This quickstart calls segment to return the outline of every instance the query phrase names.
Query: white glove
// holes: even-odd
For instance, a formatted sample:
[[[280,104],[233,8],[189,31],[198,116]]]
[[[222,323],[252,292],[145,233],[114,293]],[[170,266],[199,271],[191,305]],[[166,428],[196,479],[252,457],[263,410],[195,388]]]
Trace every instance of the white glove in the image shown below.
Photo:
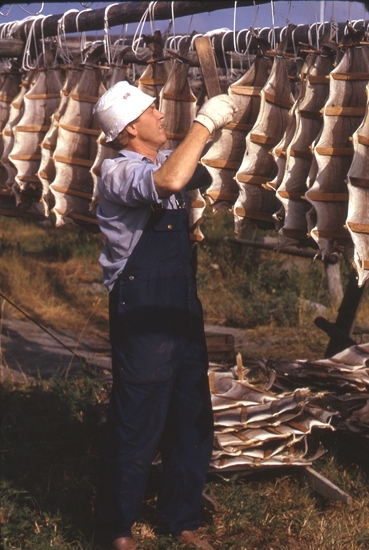
[[[217,129],[221,128],[232,121],[234,113],[237,109],[234,100],[226,94],[221,94],[210,99],[202,105],[194,121],[195,121],[205,126],[211,134]]]

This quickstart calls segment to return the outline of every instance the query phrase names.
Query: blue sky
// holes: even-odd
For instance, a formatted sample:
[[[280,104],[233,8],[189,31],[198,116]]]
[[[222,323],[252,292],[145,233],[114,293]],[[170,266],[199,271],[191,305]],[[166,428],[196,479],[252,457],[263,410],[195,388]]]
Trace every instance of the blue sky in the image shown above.
[[[274,1],[274,25],[283,27],[288,22],[295,24],[311,24],[315,22],[330,21],[344,22],[347,20],[364,19],[369,23],[369,14],[360,2],[307,0],[289,1],[278,1]],[[115,2],[68,2],[64,3],[52,2],[40,3],[34,2],[27,4],[4,4],[0,4],[0,24],[24,19],[41,11],[42,15],[60,14],[72,9],[80,11],[88,8],[95,9],[104,7]],[[215,29],[226,28],[233,30],[234,26],[234,8],[209,13],[197,14],[192,17],[175,18],[174,31],[180,34],[195,31],[202,33]],[[236,31],[253,26],[257,28],[273,26],[271,3],[256,7],[252,6],[248,7],[236,8]],[[169,21],[157,21],[152,24],[155,29],[165,30]],[[128,34],[134,34],[137,28],[138,23],[128,25]],[[149,33],[151,26],[147,22],[142,32]],[[113,33],[120,33],[121,26],[111,28]],[[175,1],[174,4],[174,16],[175,14]]]

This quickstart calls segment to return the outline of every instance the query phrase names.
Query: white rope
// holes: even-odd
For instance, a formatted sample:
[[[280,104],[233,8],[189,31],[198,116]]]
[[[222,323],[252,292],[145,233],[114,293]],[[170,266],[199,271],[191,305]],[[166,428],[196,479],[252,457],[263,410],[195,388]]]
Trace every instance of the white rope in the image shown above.
[[[222,54],[225,66],[225,76],[228,78],[230,78],[232,74],[232,70],[229,70],[227,63],[227,59],[226,58],[224,42],[227,35],[228,34],[231,32],[233,35],[233,31],[226,31],[222,36],[221,44],[222,50]]]
[[[149,8],[150,26],[151,30],[151,34],[154,34],[155,29],[154,26],[155,19],[154,16],[154,12],[157,1],[153,1],[155,2],[150,2]]]
[[[123,47],[125,43],[128,32],[128,24],[123,24],[121,30],[119,38],[113,43],[112,48],[113,53],[112,58],[112,62],[115,63],[118,56],[118,48],[121,43],[122,48]],[[123,66],[123,56],[122,59],[121,63]]]
[[[44,8],[44,3],[41,3],[41,7],[39,11],[38,11],[34,14],[25,9],[21,4],[17,4],[18,7],[22,10],[29,15],[34,16],[34,15],[36,16],[42,13],[42,12]]]
[[[68,49],[66,37],[65,26],[65,19],[68,14],[79,11],[75,9],[70,9],[64,13],[62,17],[58,20],[57,33],[57,39],[58,45],[60,49],[60,53],[64,63],[68,64],[72,61],[73,57],[70,53]]]
[[[174,38],[176,36],[175,27],[175,22],[174,7],[174,3],[172,0],[171,5],[172,22],[172,28]]]
[[[38,63],[37,56],[37,44],[35,39],[36,61],[32,61],[31,55],[30,51],[32,42],[32,38],[34,31],[34,27],[36,20],[43,16],[38,14],[38,16],[26,18],[27,21],[28,19],[31,23],[26,39],[22,61],[22,70],[29,70],[33,68]]]
[[[297,28],[305,25],[303,24],[298,24],[293,30],[291,34],[292,43],[295,57],[296,59],[298,56],[298,46],[296,43],[295,35]]]
[[[138,59],[142,59],[145,55],[140,55],[138,52],[139,45],[141,41],[142,37],[143,30],[152,2],[150,2],[149,6],[145,11],[142,16],[139,22],[132,40],[132,50]],[[137,39],[137,37],[138,33],[139,35]]]
[[[110,66],[112,62],[111,53],[111,43],[109,25],[108,16],[110,8],[119,4],[110,4],[105,8],[104,15],[104,35],[103,39],[104,49],[105,55],[108,63]]]
[[[80,43],[80,48],[81,62],[83,62],[84,58],[84,51],[86,47],[86,35],[85,31],[80,32],[79,29],[79,25],[78,20],[81,14],[87,11],[91,11],[91,8],[86,8],[85,10],[79,11],[77,15],[76,16],[76,29],[79,34],[80,33],[80,39],[79,41]]]
[[[41,41],[43,58],[43,62],[46,67],[46,50],[45,46],[44,29],[44,22],[46,18],[52,16],[50,15],[46,15],[48,16],[43,16],[43,18],[41,22]]]
[[[4,17],[7,17],[10,13],[14,5],[15,4],[11,4],[7,12],[8,13],[4,13],[0,11],[0,15]]]
[[[276,46],[275,31],[275,11],[274,0],[271,0],[270,4],[271,6],[271,10],[272,26],[271,30],[269,34],[268,38],[270,42],[273,50]],[[272,38],[270,39],[269,39],[269,35]]]

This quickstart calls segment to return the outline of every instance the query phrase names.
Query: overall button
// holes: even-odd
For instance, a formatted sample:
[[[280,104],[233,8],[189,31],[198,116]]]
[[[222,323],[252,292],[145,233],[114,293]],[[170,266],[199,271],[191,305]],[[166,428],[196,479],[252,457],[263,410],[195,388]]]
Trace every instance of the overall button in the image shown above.
[[[134,280],[135,277],[132,275],[127,278],[131,281]]]
[[[171,224],[167,224],[169,225],[167,226],[169,230],[171,230],[173,226]]]

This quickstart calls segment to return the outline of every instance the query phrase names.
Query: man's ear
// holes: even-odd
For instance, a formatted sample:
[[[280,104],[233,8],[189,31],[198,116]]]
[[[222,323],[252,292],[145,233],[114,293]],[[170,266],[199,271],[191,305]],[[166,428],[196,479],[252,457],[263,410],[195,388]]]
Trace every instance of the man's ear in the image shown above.
[[[135,122],[134,121],[126,125],[125,129],[129,135],[133,137],[137,135],[137,130]]]

